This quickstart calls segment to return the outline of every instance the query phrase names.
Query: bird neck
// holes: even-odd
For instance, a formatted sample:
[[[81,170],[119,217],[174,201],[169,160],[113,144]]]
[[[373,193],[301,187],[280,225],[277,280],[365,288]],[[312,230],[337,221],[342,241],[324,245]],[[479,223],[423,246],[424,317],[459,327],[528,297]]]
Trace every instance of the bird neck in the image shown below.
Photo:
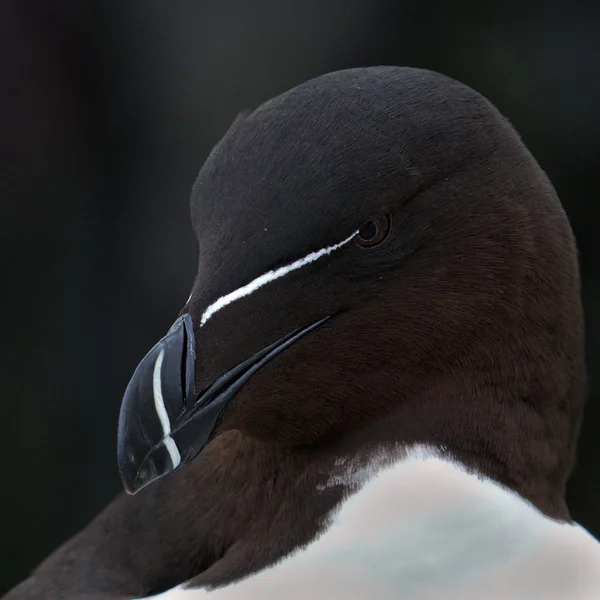
[[[156,600],[233,600],[286,597],[291,600],[368,597],[375,600],[422,598],[437,599],[489,597],[490,588],[499,594],[493,598],[512,598],[521,593],[534,597],[553,598],[558,584],[569,597],[576,598],[581,581],[589,590],[600,583],[600,576],[592,563],[600,559],[600,548],[583,528],[550,519],[516,494],[490,480],[469,474],[459,465],[437,457],[418,447],[401,461],[390,466],[386,457],[379,457],[369,464],[356,465],[340,461],[325,486],[347,486],[349,493],[339,507],[330,514],[325,532],[296,553],[248,578],[215,590],[177,588],[159,596]],[[540,580],[540,571],[548,574],[549,581]],[[555,570],[561,573],[561,578],[552,575]]]
[[[409,593],[428,581],[463,587],[471,581],[500,586],[531,573],[539,578],[540,565],[568,581],[578,568],[583,579],[599,573],[600,546],[580,527],[552,521],[523,499],[489,479],[477,478],[448,460],[416,451],[400,456],[377,452],[355,461],[350,454],[313,452],[281,451],[236,434],[224,435],[207,448],[202,459],[133,497],[121,496],[83,530],[44,562],[28,579],[6,596],[6,600],[80,598],[87,600],[129,600],[148,596],[187,581],[199,588],[216,586],[210,600],[250,600],[254,597],[296,599],[341,597],[378,599],[403,598],[397,594],[386,596],[386,584]],[[193,600],[207,593],[200,588],[194,592],[168,591]],[[596,548],[594,564],[589,566],[590,543]],[[568,587],[562,597],[579,598]],[[438,599],[434,593],[422,598]],[[529,571],[517,568],[529,564]],[[555,598],[550,594],[537,597]]]

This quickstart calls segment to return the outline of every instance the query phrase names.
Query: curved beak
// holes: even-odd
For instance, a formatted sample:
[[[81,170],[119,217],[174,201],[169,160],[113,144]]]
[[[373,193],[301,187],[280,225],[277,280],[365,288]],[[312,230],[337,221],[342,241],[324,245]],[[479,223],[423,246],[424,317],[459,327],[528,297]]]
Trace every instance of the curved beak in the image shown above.
[[[186,313],[177,319],[169,331],[142,360],[136,369],[125,391],[119,418],[117,455],[120,474],[126,491],[132,494],[185,463],[194,459],[209,440],[219,417],[228,402],[253,374],[271,359],[305,335],[325,322],[329,316],[303,328],[295,331],[263,349],[223,375],[198,396],[194,389],[194,370],[196,347],[191,316]]]
[[[194,379],[195,345],[192,320],[188,313],[177,319],[166,335],[150,350],[137,367],[126,389],[121,407],[118,430],[118,465],[126,491],[133,493],[151,481],[178,467],[181,462],[181,452],[171,436],[173,425],[184,410],[187,403],[194,400]]]

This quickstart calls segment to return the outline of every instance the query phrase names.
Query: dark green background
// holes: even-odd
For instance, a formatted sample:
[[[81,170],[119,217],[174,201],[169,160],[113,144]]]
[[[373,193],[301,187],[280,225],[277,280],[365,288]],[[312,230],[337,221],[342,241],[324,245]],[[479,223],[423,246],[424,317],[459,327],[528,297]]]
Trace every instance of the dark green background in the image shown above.
[[[451,75],[485,94],[509,117],[555,184],[575,229],[581,254],[591,388],[576,473],[569,490],[569,503],[577,520],[600,536],[600,388],[596,381],[600,368],[600,247],[598,204],[600,140],[600,11],[592,4],[523,0],[518,2],[362,0],[332,2],[271,0],[49,0],[0,2],[0,147],[2,219],[2,327],[0,460],[1,464],[0,593],[26,575],[48,553],[88,522],[121,488],[116,469],[116,425],[121,395],[139,359],[166,330],[188,296],[196,266],[195,244],[188,216],[188,195],[198,168],[237,113],[319,73],[352,66],[390,64],[427,67]]]

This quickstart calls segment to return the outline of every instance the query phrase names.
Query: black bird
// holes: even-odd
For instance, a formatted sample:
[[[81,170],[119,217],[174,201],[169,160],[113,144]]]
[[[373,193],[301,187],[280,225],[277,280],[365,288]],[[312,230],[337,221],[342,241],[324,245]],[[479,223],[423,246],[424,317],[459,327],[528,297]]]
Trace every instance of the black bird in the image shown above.
[[[582,310],[575,241],[554,188],[507,120],[481,94],[445,76],[416,68],[380,67],[340,71],[313,79],[240,116],[208,157],[194,186],[191,201],[192,220],[199,244],[199,269],[189,299],[169,331],[139,364],[125,393],[119,422],[118,463],[128,495],[121,495],[84,530],[48,558],[31,577],[7,595],[6,600],[128,600],[170,590],[164,598],[267,599],[535,599],[600,599],[600,544],[571,519],[563,494],[572,467],[585,393]]]

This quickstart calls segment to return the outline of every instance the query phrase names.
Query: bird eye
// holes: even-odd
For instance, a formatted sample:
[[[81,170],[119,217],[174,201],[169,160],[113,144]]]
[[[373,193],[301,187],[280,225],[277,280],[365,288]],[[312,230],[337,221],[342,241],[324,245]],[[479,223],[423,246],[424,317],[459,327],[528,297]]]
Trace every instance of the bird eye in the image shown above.
[[[361,227],[358,233],[357,240],[357,244],[362,247],[369,248],[380,244],[387,236],[391,227],[391,220],[389,215],[383,215],[385,216],[378,217],[368,222]]]

